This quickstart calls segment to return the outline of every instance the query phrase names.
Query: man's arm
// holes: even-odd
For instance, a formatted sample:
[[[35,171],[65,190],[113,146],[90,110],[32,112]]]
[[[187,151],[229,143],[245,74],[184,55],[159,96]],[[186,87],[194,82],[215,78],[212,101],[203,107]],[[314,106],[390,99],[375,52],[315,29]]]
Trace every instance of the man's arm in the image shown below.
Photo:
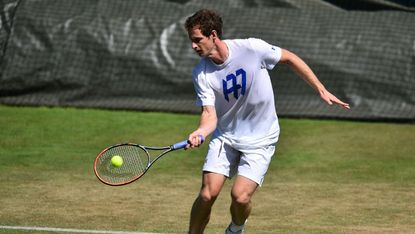
[[[190,147],[192,148],[197,147],[202,143],[201,140],[200,135],[201,135],[205,138],[213,132],[216,128],[217,122],[217,118],[216,111],[214,106],[204,106],[203,105],[202,110],[200,117],[200,121],[198,129],[194,131],[194,132],[190,134],[188,139],[190,143]]]
[[[334,103],[339,105],[345,108],[350,109],[349,103],[344,103],[328,91],[324,86],[318,79],[310,68],[303,60],[293,53],[287,50],[282,49],[280,61],[281,63],[289,65],[292,70],[293,70],[304,80],[317,92],[319,93],[321,98],[330,105]]]

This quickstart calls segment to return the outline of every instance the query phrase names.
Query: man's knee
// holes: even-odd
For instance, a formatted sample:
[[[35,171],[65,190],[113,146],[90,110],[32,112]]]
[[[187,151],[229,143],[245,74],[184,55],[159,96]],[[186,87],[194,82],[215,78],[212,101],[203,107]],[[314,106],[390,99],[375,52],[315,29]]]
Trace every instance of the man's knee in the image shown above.
[[[238,205],[244,206],[250,204],[251,200],[251,195],[249,193],[245,192],[240,192],[242,191],[236,192],[238,191],[233,191],[231,192],[232,202],[237,204]]]
[[[213,204],[217,197],[218,197],[220,190],[218,190],[210,188],[205,187],[200,191],[199,198],[205,203],[209,203]]]

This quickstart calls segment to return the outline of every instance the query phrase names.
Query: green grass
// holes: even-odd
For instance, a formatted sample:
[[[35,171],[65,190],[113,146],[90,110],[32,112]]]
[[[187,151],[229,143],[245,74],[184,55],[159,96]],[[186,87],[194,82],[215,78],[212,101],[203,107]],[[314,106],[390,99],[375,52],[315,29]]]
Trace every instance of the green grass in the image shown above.
[[[59,108],[8,107],[0,105],[0,225],[53,227],[85,229],[177,233],[186,233],[191,205],[200,187],[201,168],[207,148],[207,143],[199,149],[173,152],[155,164],[144,178],[127,186],[113,187],[104,185],[96,179],[92,169],[93,160],[102,148],[115,143],[128,141],[157,146],[162,146],[183,140],[198,124],[198,115]],[[263,185],[254,196],[254,208],[246,229],[246,233],[411,233],[415,228],[415,128],[414,124],[367,123],[346,121],[296,119],[281,119],[281,134],[275,155]],[[206,233],[222,233],[229,221],[229,192],[232,181],[228,181],[214,208]],[[0,232],[15,233],[8,230],[0,230]]]

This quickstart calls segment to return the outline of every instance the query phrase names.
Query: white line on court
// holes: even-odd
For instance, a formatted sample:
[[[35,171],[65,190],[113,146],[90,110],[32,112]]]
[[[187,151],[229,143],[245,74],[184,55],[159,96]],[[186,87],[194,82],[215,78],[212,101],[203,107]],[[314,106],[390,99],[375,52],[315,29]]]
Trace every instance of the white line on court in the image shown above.
[[[86,233],[107,234],[157,234],[155,233],[139,232],[119,231],[115,231],[95,230],[75,229],[63,228],[43,227],[20,226],[4,226],[0,225],[0,229],[18,230],[35,231],[57,232],[81,233]]]

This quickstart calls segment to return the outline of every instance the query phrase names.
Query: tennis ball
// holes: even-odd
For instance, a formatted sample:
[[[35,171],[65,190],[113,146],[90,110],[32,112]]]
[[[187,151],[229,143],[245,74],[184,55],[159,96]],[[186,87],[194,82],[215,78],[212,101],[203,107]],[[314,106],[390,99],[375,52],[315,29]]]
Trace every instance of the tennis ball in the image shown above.
[[[121,167],[123,163],[123,160],[121,156],[117,155],[116,155],[111,158],[111,162],[114,167]]]

